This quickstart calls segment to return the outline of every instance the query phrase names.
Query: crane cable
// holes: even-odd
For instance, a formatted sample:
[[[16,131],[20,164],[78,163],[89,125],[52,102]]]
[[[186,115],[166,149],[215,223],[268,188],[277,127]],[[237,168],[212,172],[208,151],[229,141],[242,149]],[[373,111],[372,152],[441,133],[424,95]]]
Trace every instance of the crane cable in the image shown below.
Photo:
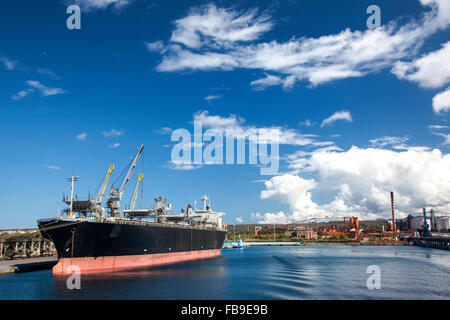
[[[134,158],[132,159],[131,159],[129,163],[124,168],[120,174],[116,179],[111,185],[111,186],[115,186],[116,184],[122,176],[124,176],[126,171],[127,171],[133,162]]]

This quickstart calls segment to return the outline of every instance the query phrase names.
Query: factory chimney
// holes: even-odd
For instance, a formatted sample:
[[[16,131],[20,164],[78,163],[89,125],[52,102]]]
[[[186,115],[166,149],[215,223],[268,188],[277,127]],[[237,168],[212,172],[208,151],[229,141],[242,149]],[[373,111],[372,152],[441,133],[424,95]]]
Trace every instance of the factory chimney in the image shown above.
[[[390,193],[391,197],[391,201],[392,217],[392,229],[391,231],[395,232],[396,230],[396,224],[395,215],[394,198],[394,192],[392,192]]]

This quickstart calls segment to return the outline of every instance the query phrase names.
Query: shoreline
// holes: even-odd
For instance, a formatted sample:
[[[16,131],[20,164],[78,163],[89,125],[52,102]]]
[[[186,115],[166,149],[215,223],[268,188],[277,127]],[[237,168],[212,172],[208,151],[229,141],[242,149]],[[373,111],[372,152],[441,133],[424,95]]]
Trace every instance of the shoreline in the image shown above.
[[[250,242],[243,241],[245,247],[252,246],[305,246],[309,245],[314,246],[318,246],[325,245],[323,246],[334,245],[338,245],[361,246],[407,246],[409,245],[407,241],[390,241],[392,242],[385,241],[357,243],[353,242],[304,242],[282,241],[271,241],[273,242],[267,241],[248,241]],[[223,244],[223,249],[233,248],[233,242],[229,242]]]

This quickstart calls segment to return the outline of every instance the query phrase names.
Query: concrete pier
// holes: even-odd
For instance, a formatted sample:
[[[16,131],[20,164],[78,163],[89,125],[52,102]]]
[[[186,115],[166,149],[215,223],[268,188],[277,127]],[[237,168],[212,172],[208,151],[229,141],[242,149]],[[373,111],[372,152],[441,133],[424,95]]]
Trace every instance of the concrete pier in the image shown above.
[[[4,260],[0,261],[0,274],[6,274],[24,272],[41,270],[48,269],[52,268],[57,262],[57,256],[52,256],[50,257],[43,257],[31,258],[16,260]]]

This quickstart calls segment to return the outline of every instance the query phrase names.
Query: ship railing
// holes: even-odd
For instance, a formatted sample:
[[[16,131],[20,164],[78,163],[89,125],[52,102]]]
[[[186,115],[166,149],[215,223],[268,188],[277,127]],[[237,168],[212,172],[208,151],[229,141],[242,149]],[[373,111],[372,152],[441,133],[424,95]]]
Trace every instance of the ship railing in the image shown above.
[[[128,225],[149,226],[167,227],[171,228],[190,229],[212,230],[218,230],[218,228],[211,227],[205,226],[197,226],[185,225],[170,223],[162,223],[146,221],[136,221],[127,219],[115,218],[114,220],[110,220],[106,219],[101,222],[107,223],[111,223]]]

